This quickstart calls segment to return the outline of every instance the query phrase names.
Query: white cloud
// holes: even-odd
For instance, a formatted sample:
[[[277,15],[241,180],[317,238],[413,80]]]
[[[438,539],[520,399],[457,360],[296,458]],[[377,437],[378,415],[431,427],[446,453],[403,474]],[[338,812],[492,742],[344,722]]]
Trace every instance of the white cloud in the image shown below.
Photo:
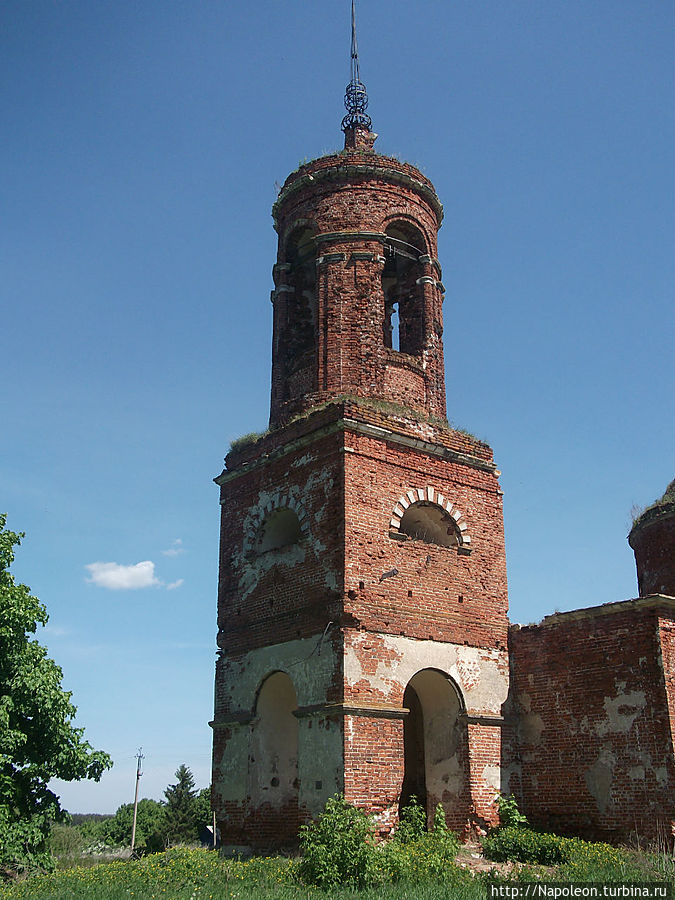
[[[175,539],[172,543],[170,548],[165,550],[161,551],[164,556],[171,557],[179,556],[185,552],[185,550],[182,546],[182,539]]]
[[[49,624],[43,627],[43,633],[50,635],[54,637],[61,637],[70,635],[70,630],[64,627]]]
[[[87,581],[101,587],[113,590],[131,590],[161,585],[162,583],[155,575],[153,561],[146,560],[133,565],[123,565],[113,562],[95,562],[84,566],[91,573]]]
[[[179,588],[184,583],[184,579],[181,578],[173,582],[166,585],[166,590],[171,590]]]

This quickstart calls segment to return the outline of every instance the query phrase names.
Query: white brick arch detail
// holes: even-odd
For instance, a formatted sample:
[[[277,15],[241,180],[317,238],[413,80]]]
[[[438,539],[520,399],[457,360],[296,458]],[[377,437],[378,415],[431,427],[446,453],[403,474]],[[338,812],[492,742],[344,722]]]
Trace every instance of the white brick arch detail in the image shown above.
[[[462,512],[438,490],[431,486],[427,486],[423,488],[412,488],[398,498],[393,510],[390,522],[390,534],[396,535],[401,534],[400,530],[401,520],[406,510],[414,503],[424,502],[433,504],[441,509],[454,521],[456,528],[458,547],[466,553],[471,551],[471,538],[467,524],[464,520]]]
[[[267,495],[250,508],[244,522],[244,528],[243,549],[245,553],[253,552],[258,534],[263,524],[273,512],[283,509],[290,509],[297,515],[303,540],[309,536],[309,519],[306,511],[301,501],[292,493],[277,492],[271,495]]]

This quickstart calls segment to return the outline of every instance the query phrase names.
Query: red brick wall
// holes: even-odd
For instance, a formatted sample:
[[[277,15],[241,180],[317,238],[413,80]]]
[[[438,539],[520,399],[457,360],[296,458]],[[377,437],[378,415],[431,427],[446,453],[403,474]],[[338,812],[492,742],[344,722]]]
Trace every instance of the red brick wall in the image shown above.
[[[339,617],[342,592],[343,544],[344,527],[342,514],[343,490],[341,435],[334,432],[294,451],[274,458],[274,448],[258,466],[232,470],[239,476],[221,485],[221,533],[218,608],[219,646],[229,653],[322,633],[328,622]],[[306,532],[301,543],[301,561],[288,564],[283,553],[274,551],[258,556],[245,551],[247,521],[262,521],[266,516],[250,512],[260,503],[260,496],[277,495],[283,506],[285,497],[297,499],[306,513]],[[275,449],[284,446],[283,436],[276,436]]]
[[[345,748],[344,755],[345,781],[345,796],[348,801],[363,808],[378,817],[383,833],[387,833],[395,820],[403,778],[404,763],[403,754],[403,718],[389,718],[349,715],[345,716],[344,731]]]
[[[507,646],[507,592],[501,494],[495,472],[444,459],[362,434],[347,432],[344,440],[349,451],[345,457],[346,610],[363,629],[481,647]],[[425,489],[428,485],[436,489],[460,509],[471,536],[471,553],[465,555],[451,548],[416,540],[399,541],[390,537],[390,520],[399,498],[412,488]],[[380,582],[381,575],[394,569],[399,573]]]
[[[675,609],[668,615],[664,615],[659,618],[660,660],[663,670],[667,706],[669,714],[669,733],[663,735],[664,744],[670,743],[670,783],[675,785]]]
[[[535,825],[595,838],[624,839],[634,832],[651,839],[675,817],[669,717],[660,658],[660,638],[657,612],[652,605],[631,601],[574,613],[551,616],[539,625],[512,629],[510,636],[511,681],[513,712],[516,718],[519,760],[505,760],[513,790],[520,783],[523,810]]]
[[[647,511],[636,524],[629,537],[629,542],[635,553],[637,572],[639,595],[661,594],[675,597],[675,509],[671,503],[667,510],[661,513],[657,510]]]
[[[414,167],[372,152],[347,151],[310,162],[288,178],[273,211],[279,236],[279,256],[275,267],[274,318],[271,424],[283,424],[300,411],[326,399],[343,394],[374,397],[401,402],[442,418],[446,416],[442,332],[443,287],[440,281],[436,236],[443,212],[430,182]],[[423,235],[426,253],[416,272],[421,280],[414,289],[420,305],[423,336],[421,353],[412,356],[387,349],[384,340],[385,301],[381,279],[385,259],[384,232],[393,221],[414,226]],[[286,254],[286,242],[297,227],[309,229],[316,237],[312,252],[316,258],[315,317],[316,352],[301,378],[290,370],[287,355],[293,350],[286,331],[288,305],[293,303],[295,281]]]

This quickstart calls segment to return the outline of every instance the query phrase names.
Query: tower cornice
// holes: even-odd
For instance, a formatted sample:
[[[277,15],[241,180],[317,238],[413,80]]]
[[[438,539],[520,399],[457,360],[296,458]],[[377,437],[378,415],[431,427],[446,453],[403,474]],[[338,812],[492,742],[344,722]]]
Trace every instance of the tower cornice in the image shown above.
[[[439,228],[443,219],[443,207],[431,182],[415,166],[390,157],[366,151],[343,151],[343,152],[320,157],[302,166],[288,176],[272,209],[273,218],[277,231],[281,210],[296,192],[308,189],[316,189],[321,182],[330,182],[343,181],[353,183],[364,178],[374,178],[396,186],[401,186],[412,190],[419,194],[433,209]]]

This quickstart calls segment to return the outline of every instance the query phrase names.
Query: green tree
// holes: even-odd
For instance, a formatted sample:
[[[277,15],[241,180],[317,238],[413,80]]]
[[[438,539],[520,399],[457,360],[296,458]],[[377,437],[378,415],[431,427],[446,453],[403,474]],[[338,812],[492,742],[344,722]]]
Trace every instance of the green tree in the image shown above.
[[[169,844],[184,843],[191,843],[198,839],[198,816],[197,793],[193,776],[190,769],[182,763],[174,774],[178,782],[167,787],[164,793],[166,800],[165,812],[166,820],[166,835]]]
[[[195,799],[195,818],[198,838],[202,828],[212,825],[211,796],[211,787],[206,787],[199,791]]]
[[[71,694],[61,688],[62,670],[47,655],[46,650],[34,637],[38,624],[45,625],[48,620],[46,609],[25,585],[17,584],[8,570],[14,559],[14,549],[24,535],[5,529],[6,515],[0,514],[0,871],[8,876],[32,869],[53,868],[53,863],[47,842],[51,824],[66,818],[56,795],[48,789],[48,781],[54,777],[66,780],[98,779],[113,763],[107,754],[94,750],[84,738],[84,730],[73,725],[76,708],[71,702]]]
[[[135,840],[136,846],[154,850],[162,849],[164,845],[165,824],[165,808],[163,803],[152,799],[144,798],[138,801],[136,832]],[[101,833],[105,843],[115,846],[129,846],[131,842],[133,815],[133,803],[122,804],[118,809],[114,817],[103,823]]]

